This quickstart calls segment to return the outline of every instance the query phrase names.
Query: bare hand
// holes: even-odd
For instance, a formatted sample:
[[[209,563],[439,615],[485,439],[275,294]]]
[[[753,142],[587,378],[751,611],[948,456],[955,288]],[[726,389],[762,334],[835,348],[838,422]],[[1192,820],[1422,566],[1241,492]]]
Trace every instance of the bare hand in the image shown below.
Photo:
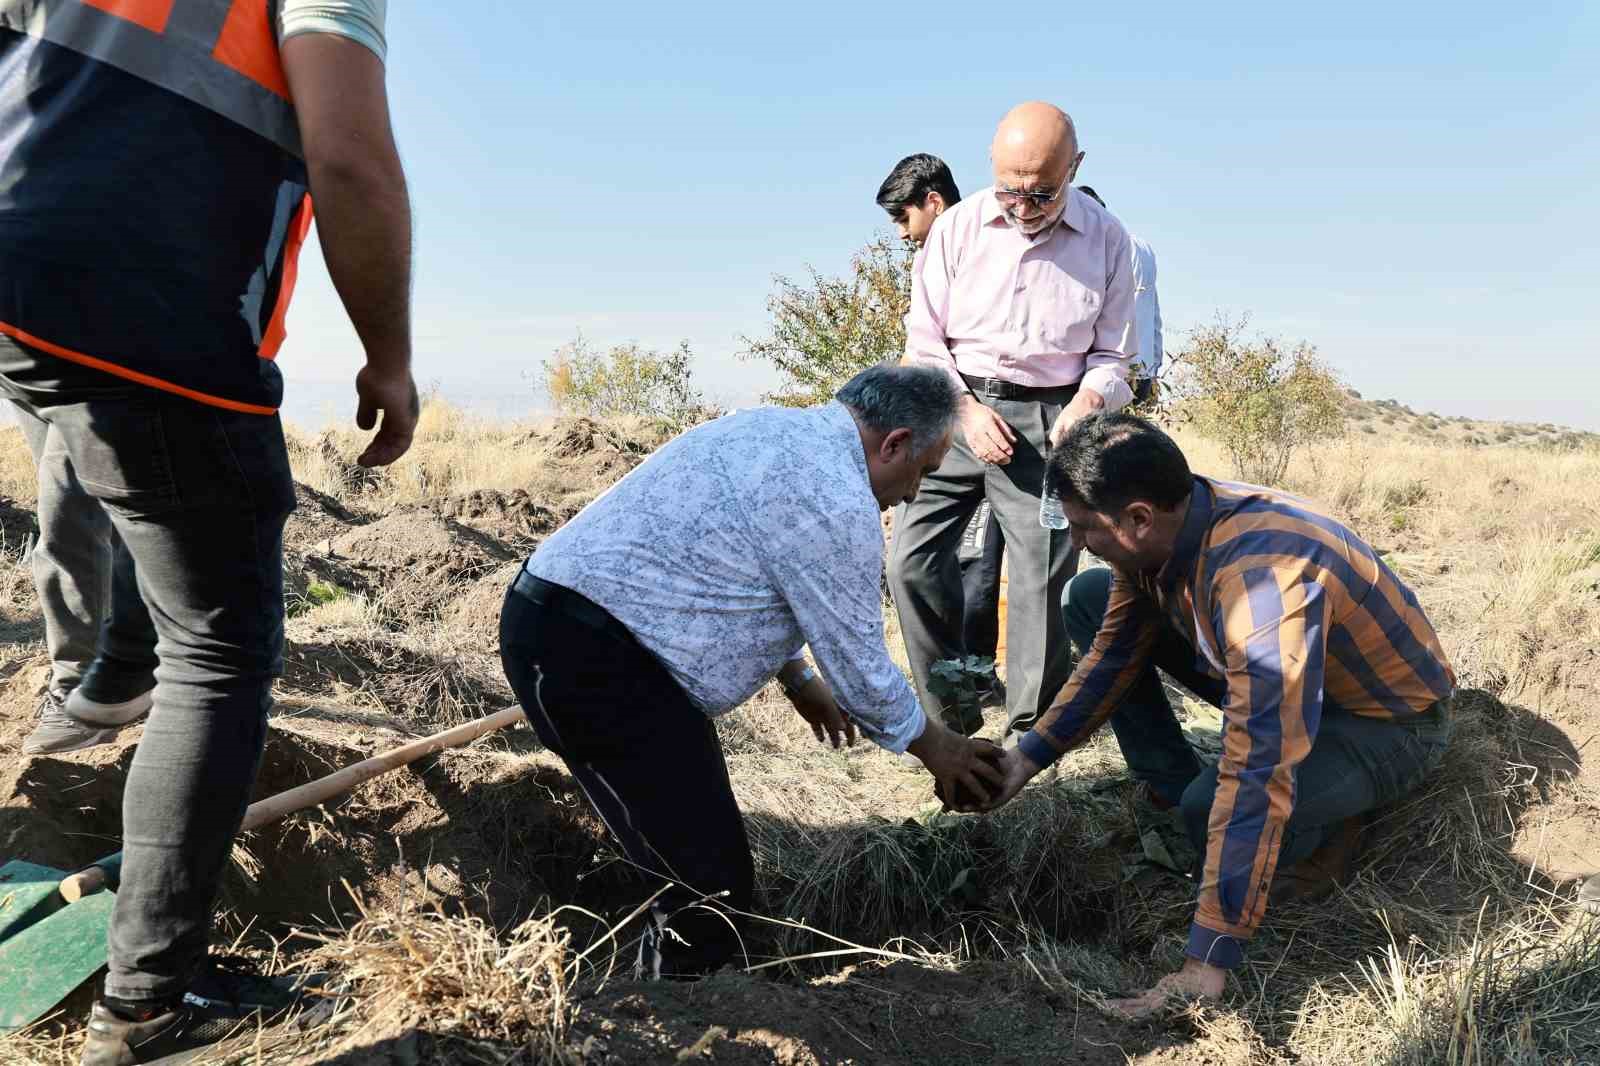
[[[985,755],[993,756],[993,745],[962,736],[934,719],[928,719],[923,733],[908,748],[924,765],[937,781],[944,796],[953,797],[961,795],[956,786],[961,786],[979,799],[976,805],[954,807],[962,811],[976,811],[985,809],[994,793],[1004,783],[1000,771]]]
[[[1171,1004],[1181,1004],[1196,1000],[1219,1002],[1225,989],[1227,971],[1190,957],[1179,971],[1162,978],[1154,987],[1134,997],[1109,1001],[1109,1009],[1133,1021],[1152,1016]]]
[[[808,723],[819,742],[830,742],[833,749],[839,749],[842,738],[846,746],[853,746],[857,739],[857,731],[853,721],[840,710],[829,686],[817,675],[789,696],[797,712]]]
[[[1018,748],[1013,747],[1004,752],[1000,766],[1003,776],[1003,780],[997,793],[993,795],[983,810],[992,811],[1011,801],[1033,777],[1042,770]]]
[[[411,447],[420,412],[420,404],[415,384],[409,369],[398,372],[380,371],[369,363],[357,374],[356,387],[358,398],[357,426],[364,431],[379,426],[377,434],[356,461],[363,467],[386,466],[398,460]],[[378,414],[382,411],[382,424],[378,425]]]
[[[1073,425],[1080,419],[1105,407],[1105,400],[1100,394],[1090,389],[1080,388],[1073,398],[1063,409],[1052,426],[1049,436],[1051,447],[1057,447],[1061,445]]]
[[[1004,466],[1010,462],[1016,437],[1014,429],[992,409],[969,396],[962,401],[958,418],[961,432],[969,447],[982,462]]]

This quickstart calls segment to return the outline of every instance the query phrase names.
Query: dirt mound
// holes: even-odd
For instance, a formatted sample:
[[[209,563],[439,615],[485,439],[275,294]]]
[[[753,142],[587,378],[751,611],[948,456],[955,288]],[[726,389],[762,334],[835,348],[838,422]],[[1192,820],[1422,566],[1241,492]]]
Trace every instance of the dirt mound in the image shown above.
[[[335,498],[301,483],[295,484],[296,498],[296,509],[287,520],[284,533],[285,554],[313,550],[317,544],[343,536],[352,526],[364,524],[367,518],[352,511]]]
[[[359,569],[380,574],[425,574],[433,578],[474,576],[516,555],[496,540],[468,526],[425,509],[407,509],[347,532],[331,541],[331,555],[346,560]]]
[[[618,452],[643,457],[647,455],[662,443],[663,434],[643,423],[628,425],[616,422],[601,423],[585,416],[572,416],[557,419],[547,432],[546,437],[551,453],[558,458],[570,458],[599,451]]]
[[[566,511],[559,512],[537,501],[525,490],[501,491],[481,489],[442,501],[433,508],[437,514],[460,522],[522,552],[530,551],[537,543],[572,516]]]
[[[474,913],[500,927],[518,922],[554,899],[584,898],[580,876],[593,866],[601,830],[553,755],[508,753],[508,743],[527,748],[527,739],[514,732],[436,756],[363,784],[349,795],[239,838],[223,888],[223,906],[271,933],[343,918],[354,910],[344,883],[372,901],[427,900],[456,913]],[[17,745],[32,725],[32,695],[46,676],[37,668],[11,680],[0,699],[0,855],[67,869],[79,869],[120,848],[123,787],[142,728],[127,729],[111,744],[60,756],[23,756]],[[252,799],[273,795],[413,739],[371,715],[306,706],[273,718]]]
[[[468,649],[437,643],[410,634],[373,630],[354,632],[331,629],[300,633],[286,645],[283,685],[300,695],[372,706],[395,718],[425,728],[441,728],[491,713],[514,701],[501,675],[498,660],[476,642]],[[497,627],[486,632],[497,635]]]
[[[499,637],[499,621],[507,590],[523,563],[519,561],[503,565],[473,583],[448,611],[445,617],[448,623],[472,648],[486,654],[498,655]]]
[[[388,623],[399,628],[434,620],[474,582],[507,563],[522,558],[521,553],[485,533],[422,507],[399,511],[318,544],[297,559],[295,566],[307,576],[347,591],[364,593],[378,603]]]

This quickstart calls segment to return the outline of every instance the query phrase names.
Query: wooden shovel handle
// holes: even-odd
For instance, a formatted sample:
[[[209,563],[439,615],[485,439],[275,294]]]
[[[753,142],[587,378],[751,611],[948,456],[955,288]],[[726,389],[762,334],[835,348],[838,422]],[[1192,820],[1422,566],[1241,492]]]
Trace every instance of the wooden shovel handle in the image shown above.
[[[328,775],[256,802],[248,807],[240,831],[249,831],[279,820],[294,812],[317,805],[346,792],[366,781],[444,749],[461,746],[489,733],[511,726],[525,718],[521,707],[510,707],[490,715],[417,740],[343,768]],[[103,889],[120,875],[121,852],[62,880],[59,891],[69,904]]]

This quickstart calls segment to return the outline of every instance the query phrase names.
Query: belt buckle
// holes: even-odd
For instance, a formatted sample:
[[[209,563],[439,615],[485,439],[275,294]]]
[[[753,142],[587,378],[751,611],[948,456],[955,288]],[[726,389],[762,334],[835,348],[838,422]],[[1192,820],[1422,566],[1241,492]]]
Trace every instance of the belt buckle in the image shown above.
[[[985,377],[982,381],[981,395],[997,399],[1005,398],[1004,388],[1007,383],[995,378]]]

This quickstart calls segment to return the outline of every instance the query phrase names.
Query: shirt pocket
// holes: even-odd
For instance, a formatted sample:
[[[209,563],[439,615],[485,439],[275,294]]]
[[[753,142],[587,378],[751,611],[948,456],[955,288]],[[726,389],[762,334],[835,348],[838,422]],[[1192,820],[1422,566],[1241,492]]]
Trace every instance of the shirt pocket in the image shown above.
[[[1033,286],[1038,295],[1039,313],[1035,319],[1034,331],[1045,350],[1062,353],[1082,353],[1093,347],[1094,328],[1104,302],[1104,278],[1079,277],[1052,264],[1047,266]]]

